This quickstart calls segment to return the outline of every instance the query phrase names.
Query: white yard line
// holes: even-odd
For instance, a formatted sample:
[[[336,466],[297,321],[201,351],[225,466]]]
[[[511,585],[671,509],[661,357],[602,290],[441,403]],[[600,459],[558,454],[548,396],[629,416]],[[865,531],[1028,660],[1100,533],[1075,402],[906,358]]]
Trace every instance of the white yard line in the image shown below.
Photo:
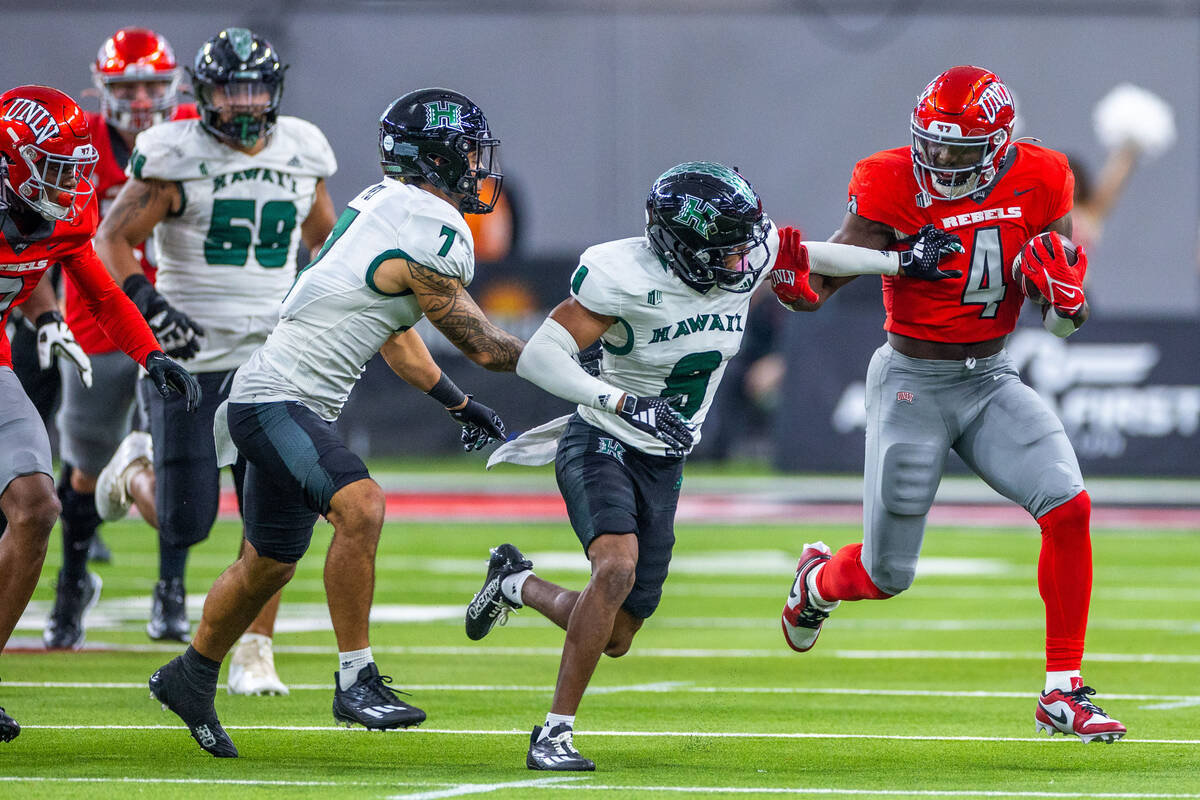
[[[484,794],[496,791],[517,788],[543,788],[585,779],[581,776],[556,776],[539,778],[513,782],[486,784],[461,784],[437,790],[390,796],[388,800],[436,800],[440,798],[454,797],[475,794]]]
[[[713,738],[722,739],[825,739],[966,742],[1001,742],[1042,743],[1047,741],[1047,737],[997,737],[875,734],[810,732],[724,732],[702,731],[589,731],[580,732],[581,736],[650,738],[659,737]],[[224,725],[225,730],[312,732],[375,733],[364,728],[346,728],[341,726],[235,725]],[[404,735],[427,734],[443,734],[459,736],[529,736],[528,730],[464,730],[421,728],[387,731]],[[32,725],[22,725],[22,729],[73,730],[184,730],[178,725]],[[1134,744],[1177,745],[1200,745],[1200,739],[1155,739],[1125,738],[1122,742]],[[1075,741],[1064,736],[1060,738],[1049,738],[1051,742]]]
[[[825,658],[857,660],[1044,660],[1042,651],[883,650],[831,649],[815,651],[808,659]],[[381,646],[372,647],[374,653],[423,656],[488,657],[504,656],[561,657],[561,647],[445,646]],[[636,653],[643,657],[692,659],[703,658],[770,659],[795,659],[794,653],[781,647],[768,649],[736,648],[721,649],[707,648],[637,648]],[[1143,664],[1200,664],[1200,654],[1110,653],[1088,652],[1084,659],[1093,662]],[[123,643],[91,642],[84,646],[84,651],[144,652],[177,653],[182,649],[180,644]],[[330,653],[329,647],[317,645],[289,645],[276,643],[274,653],[325,655]],[[20,646],[18,642],[10,641],[10,648]]]
[[[723,687],[695,686],[682,682],[661,682],[657,683],[589,687],[588,694],[655,693],[809,695],[911,697],[1028,700],[1036,691],[947,690],[892,689],[829,687]],[[406,692],[521,692],[552,693],[553,685],[489,685],[418,684],[403,686]],[[4,680],[2,687],[34,689],[117,689],[147,691],[146,682],[86,682],[20,681]],[[1142,706],[1143,709],[1171,709],[1200,705],[1200,696],[1192,695],[1106,693],[1102,694],[1105,700],[1127,700],[1150,701],[1158,704]],[[290,691],[331,691],[331,684],[289,684]]]
[[[1009,791],[1001,790],[912,790],[824,787],[725,787],[703,786],[614,785],[586,783],[584,777],[564,776],[532,779],[518,782],[494,784],[466,784],[450,785],[443,789],[391,797],[406,800],[427,800],[514,788],[601,791],[695,793],[726,795],[745,794],[815,795],[826,796],[953,797],[1037,798],[1126,798],[1130,800],[1193,800],[1200,797],[1197,793],[1094,792]],[[210,778],[60,777],[0,775],[0,784],[17,783],[215,785],[282,787],[427,787],[439,785],[410,782],[318,781]]]

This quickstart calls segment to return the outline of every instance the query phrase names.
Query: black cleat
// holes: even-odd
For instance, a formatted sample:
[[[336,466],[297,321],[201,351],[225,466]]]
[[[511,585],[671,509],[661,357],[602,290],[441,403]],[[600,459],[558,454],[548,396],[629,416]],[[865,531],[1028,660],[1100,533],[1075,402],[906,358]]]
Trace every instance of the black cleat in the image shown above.
[[[174,712],[185,722],[192,736],[205,751],[218,758],[231,758],[239,756],[237,749],[220,723],[215,710],[214,701],[217,686],[200,687],[197,681],[191,679],[181,655],[158,669],[149,680],[149,687],[153,697],[161,702],[164,709]]]
[[[5,712],[4,708],[0,707],[0,742],[7,742],[16,738],[20,733],[20,726],[14,719]]]
[[[101,577],[88,571],[81,580],[75,581],[65,580],[60,572],[57,585],[55,604],[43,632],[43,641],[46,649],[78,649],[83,643],[85,637],[84,616],[98,602],[102,585]]]
[[[182,578],[173,578],[169,580],[160,580],[156,583],[152,599],[151,615],[146,628],[148,636],[155,640],[173,640],[185,643],[189,641],[190,627],[187,617],[186,597]]]
[[[535,726],[532,732],[526,763],[528,769],[547,771],[595,771],[595,762],[582,756],[573,745],[573,729],[563,723],[551,729],[545,737],[541,737],[543,727]]]
[[[510,575],[532,569],[532,564],[514,545],[505,543],[492,549],[484,584],[475,595],[466,611],[465,626],[467,636],[474,641],[485,637],[496,624],[504,624],[511,609],[521,608],[522,604],[515,604],[502,594],[501,581]]]
[[[98,530],[93,536],[89,544],[88,555],[88,560],[93,563],[110,564],[112,561],[112,554],[110,549],[102,538]]]
[[[358,723],[371,730],[381,730],[418,725],[426,719],[425,712],[400,700],[396,692],[386,685],[392,682],[391,677],[380,675],[377,667],[373,662],[360,669],[356,682],[343,692],[335,672],[335,695],[332,707],[335,722],[344,723],[348,727]]]

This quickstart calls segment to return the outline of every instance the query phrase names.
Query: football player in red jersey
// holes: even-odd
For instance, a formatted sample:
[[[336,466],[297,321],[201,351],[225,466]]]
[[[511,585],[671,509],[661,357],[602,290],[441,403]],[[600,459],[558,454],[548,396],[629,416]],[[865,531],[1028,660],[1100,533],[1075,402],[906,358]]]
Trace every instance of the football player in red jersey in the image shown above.
[[[1059,419],[1031,388],[1022,383],[1003,345],[1015,325],[1024,296],[1008,267],[1025,250],[1021,272],[1049,301],[1041,308],[1046,329],[1065,338],[1087,319],[1088,309],[1081,286],[1086,255],[1070,264],[1061,240],[1071,234],[1073,178],[1064,155],[1031,143],[1011,141],[1015,111],[1011,93],[991,71],[961,65],[940,74],[923,91],[911,116],[911,146],[882,151],[857,163],[849,185],[848,213],[831,241],[882,249],[892,248],[900,237],[930,223],[961,238],[966,251],[942,261],[942,268],[960,275],[931,283],[900,276],[882,278],[887,342],[874,353],[866,378],[867,414],[863,543],[846,546],[833,555],[823,543],[805,545],[783,614],[783,629],[790,647],[801,652],[812,647],[826,617],[841,600],[885,599],[905,591],[913,582],[927,516],[951,448],[994,489],[1026,508],[1038,521],[1043,535],[1037,582],[1046,607],[1046,685],[1036,707],[1037,729],[1112,742],[1124,735],[1126,728],[1092,703],[1080,673],[1092,579],[1089,500],[1074,452]],[[776,282],[779,298],[797,310],[815,310],[850,278],[812,277],[817,300],[803,300],[796,286]]]
[[[129,433],[135,406],[138,366],[127,359],[94,320],[78,290],[69,282],[64,288],[64,314],[66,323],[93,366],[94,379],[88,387],[69,364],[60,359],[63,398],[56,419],[60,435],[62,469],[57,490],[62,509],[63,564],[58,576],[55,604],[42,635],[47,648],[78,648],[84,641],[83,613],[98,600],[101,578],[85,569],[89,556],[106,561],[110,557],[97,532],[103,517],[97,514],[95,495],[97,477]],[[101,100],[101,112],[84,112],[98,157],[93,182],[101,216],[126,180],[125,170],[137,133],[160,121],[197,117],[194,104],[179,105],[180,68],[168,41],[151,30],[125,27],[103,42],[90,69]],[[130,461],[139,459],[148,464],[148,434],[134,431],[124,448]],[[142,266],[152,280],[155,269],[142,254]],[[144,487],[149,497],[153,494],[152,471]]]
[[[0,651],[7,642],[33,591],[45,557],[48,538],[60,509],[51,474],[51,454],[46,430],[11,369],[9,343],[2,329],[11,309],[27,302],[25,310],[49,340],[66,336],[51,288],[40,281],[49,267],[59,264],[107,335],[130,357],[144,366],[163,396],[178,391],[192,408],[200,401],[200,386],[190,373],[165,355],[137,309],[112,280],[91,245],[98,218],[92,175],[97,158],[83,113],[72,99],[58,90],[42,86],[21,86],[0,95],[0,156],[4,180],[0,181],[0,432],[0,507],[8,521],[0,547]],[[20,732],[15,722],[0,710],[0,741],[8,741]]]

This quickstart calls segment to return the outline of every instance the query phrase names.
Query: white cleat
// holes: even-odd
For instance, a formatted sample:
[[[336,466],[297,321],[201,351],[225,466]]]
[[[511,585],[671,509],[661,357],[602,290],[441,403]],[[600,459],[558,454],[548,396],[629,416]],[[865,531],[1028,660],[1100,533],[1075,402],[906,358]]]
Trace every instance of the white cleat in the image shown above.
[[[289,695],[289,689],[278,677],[274,664],[272,638],[258,634],[247,633],[243,635],[232,654],[228,676],[228,693],[232,695]]]
[[[105,521],[119,520],[126,515],[132,502],[128,489],[128,480],[138,472],[152,467],[152,441],[149,433],[134,430],[123,440],[112,458],[97,477],[95,492],[95,503],[98,515]]]

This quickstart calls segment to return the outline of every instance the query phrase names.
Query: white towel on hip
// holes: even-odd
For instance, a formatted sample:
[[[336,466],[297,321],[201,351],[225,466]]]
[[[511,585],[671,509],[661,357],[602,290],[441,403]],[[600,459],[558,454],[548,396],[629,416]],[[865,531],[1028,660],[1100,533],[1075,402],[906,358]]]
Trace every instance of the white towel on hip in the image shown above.
[[[537,466],[550,463],[554,460],[559,439],[564,431],[572,415],[568,414],[526,431],[514,439],[503,444],[494,451],[489,458],[486,466],[489,470],[499,463],[510,463],[529,466]]]

